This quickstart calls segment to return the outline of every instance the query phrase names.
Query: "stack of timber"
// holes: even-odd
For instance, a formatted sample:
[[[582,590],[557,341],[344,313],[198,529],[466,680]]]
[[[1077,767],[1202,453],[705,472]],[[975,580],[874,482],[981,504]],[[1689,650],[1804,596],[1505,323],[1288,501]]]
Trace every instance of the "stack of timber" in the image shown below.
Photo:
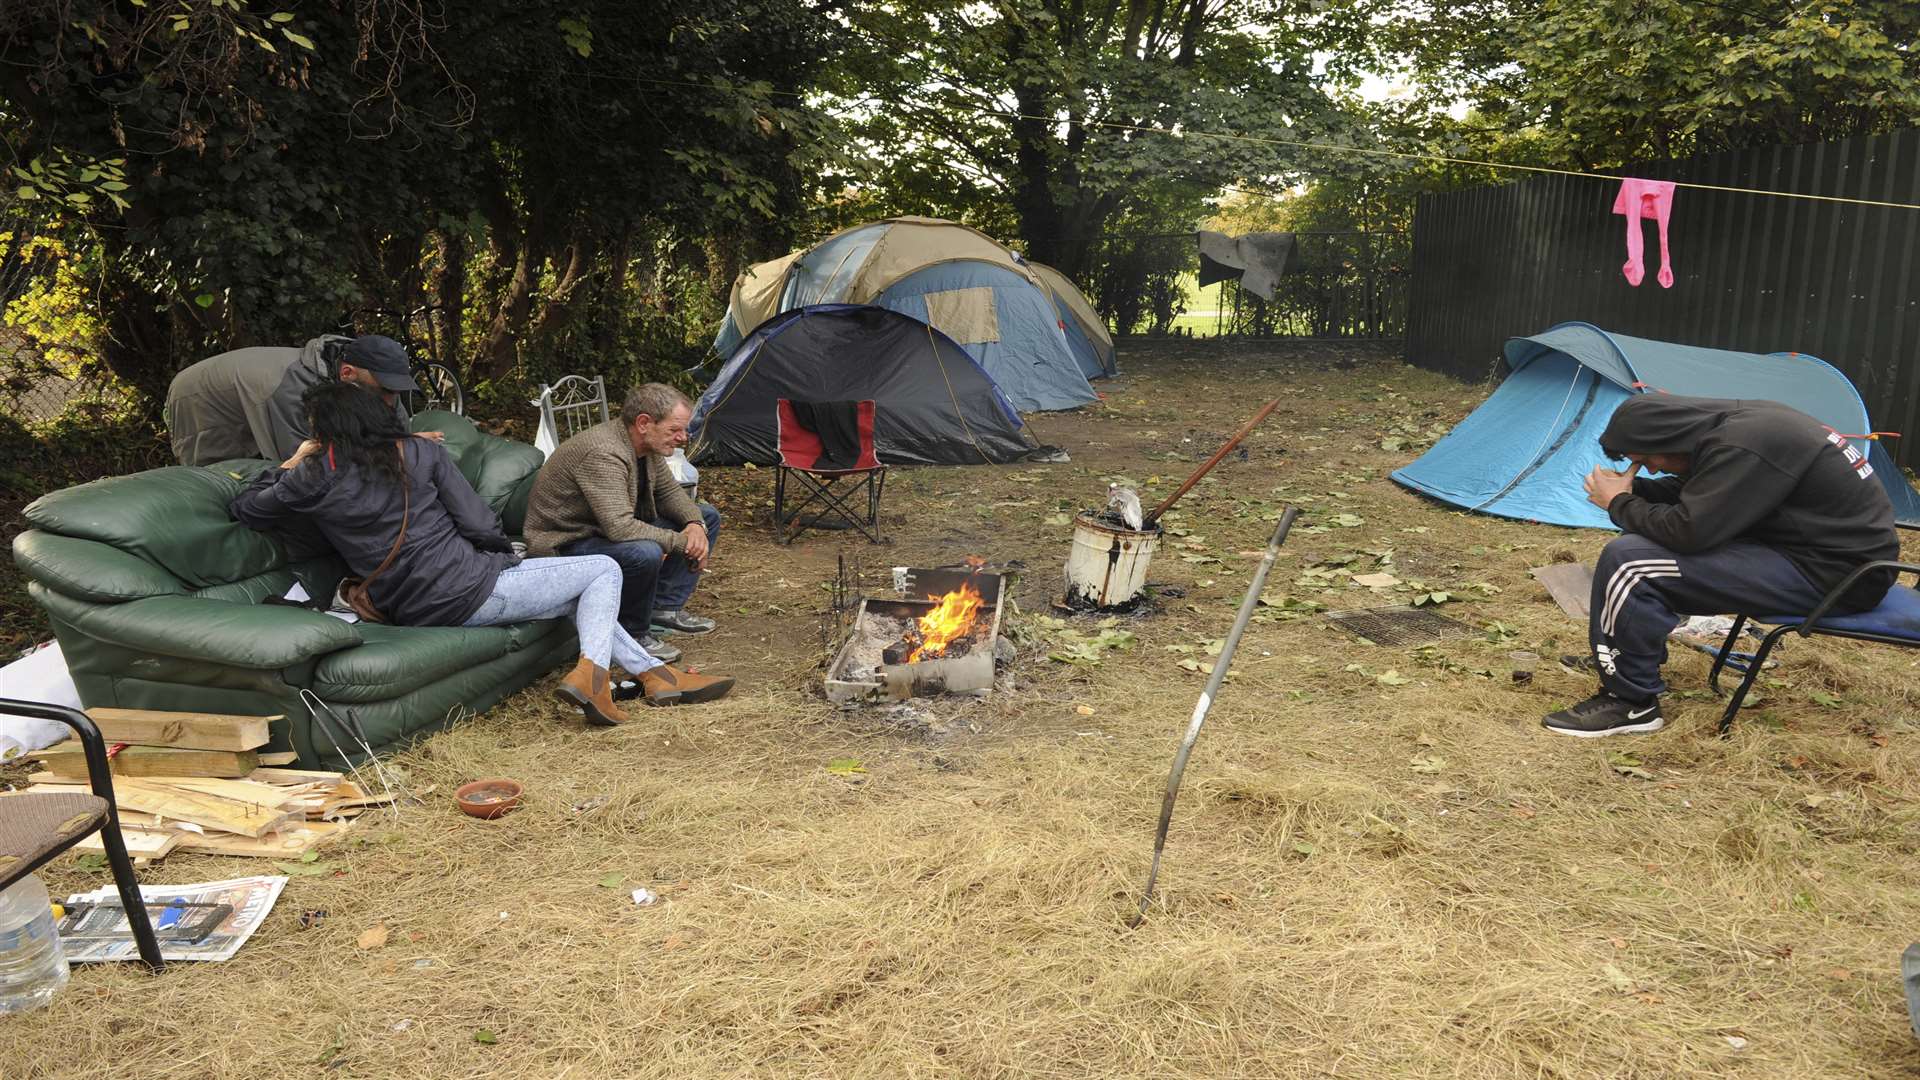
[[[263,754],[271,722],[280,718],[99,708],[87,710],[109,745],[122,744],[112,758],[113,784],[123,839],[136,863],[149,862],[176,851],[238,856],[294,858],[351,829],[362,810],[392,802],[392,794],[366,792],[342,773],[283,768],[294,756]],[[29,778],[36,789],[83,788],[88,784],[85,760],[77,746],[52,748],[37,755],[46,768]],[[97,833],[75,847],[81,852],[105,850]]]

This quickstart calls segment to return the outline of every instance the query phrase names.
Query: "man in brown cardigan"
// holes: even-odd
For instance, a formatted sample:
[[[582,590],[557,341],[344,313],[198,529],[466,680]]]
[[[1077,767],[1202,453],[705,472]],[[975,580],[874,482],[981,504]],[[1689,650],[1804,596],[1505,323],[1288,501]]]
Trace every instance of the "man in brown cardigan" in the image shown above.
[[[713,630],[714,621],[683,610],[711,556],[721,517],[711,505],[695,502],[677,484],[665,458],[686,442],[692,403],[666,384],[647,383],[629,392],[617,419],[598,424],[566,440],[548,457],[531,490],[525,520],[525,536],[531,556],[605,554],[619,562],[624,575],[620,622],[648,652],[668,664],[677,661],[681,651],[658,640],[657,631],[700,634]]]

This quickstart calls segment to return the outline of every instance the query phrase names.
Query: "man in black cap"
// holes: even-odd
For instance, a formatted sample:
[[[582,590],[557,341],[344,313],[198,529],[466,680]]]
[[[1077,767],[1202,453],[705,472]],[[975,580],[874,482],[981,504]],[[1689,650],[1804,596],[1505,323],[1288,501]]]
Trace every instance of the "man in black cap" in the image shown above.
[[[404,348],[391,338],[374,334],[351,338],[325,334],[299,348],[259,347],[235,350],[203,360],[181,371],[171,383],[164,409],[175,457],[183,465],[203,465],[234,458],[287,459],[309,435],[301,397],[309,387],[332,380],[356,384],[382,396],[404,420],[407,414],[397,395],[418,390]]]
[[[1874,561],[1899,559],[1900,545],[1889,497],[1868,460],[1848,439],[1793,408],[1772,401],[1699,398],[1659,393],[1632,397],[1617,408],[1600,440],[1604,455],[1632,462],[1624,472],[1598,467],[1585,480],[1588,500],[1605,510],[1624,534],[1606,545],[1596,565],[1590,604],[1591,665],[1601,681],[1596,695],[1544,718],[1547,729],[1579,738],[1658,731],[1664,724],[1659,702],[1667,637],[1683,616],[1728,614],[1805,615],[1858,567]],[[1859,579],[1833,608],[1835,615],[1870,610],[1879,604],[1894,581],[1893,571],[1882,569]],[[1660,476],[1635,476],[1641,468]]]

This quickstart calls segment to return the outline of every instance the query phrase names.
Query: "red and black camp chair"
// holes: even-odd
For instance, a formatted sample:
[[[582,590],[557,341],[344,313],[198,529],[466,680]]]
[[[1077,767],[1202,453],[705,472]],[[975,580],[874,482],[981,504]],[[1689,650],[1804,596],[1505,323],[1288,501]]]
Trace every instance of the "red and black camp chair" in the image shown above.
[[[875,543],[884,543],[877,520],[887,467],[878,462],[874,444],[875,403],[871,400],[831,402],[797,402],[782,398],[777,400],[777,432],[780,463],[776,471],[774,521],[780,543],[788,543],[805,528],[855,528]],[[805,494],[796,505],[789,506],[787,487],[790,476]],[[865,494],[864,514],[854,501]]]
[[[1739,661],[1745,660],[1744,677],[1733,693],[1719,724],[1719,734],[1726,737],[1756,678],[1776,644],[1790,630],[1804,637],[1817,635],[1847,638],[1920,649],[1920,591],[1895,582],[1879,605],[1870,611],[1846,615],[1831,615],[1832,605],[1863,575],[1879,568],[1893,568],[1898,574],[1913,573],[1920,576],[1920,565],[1878,560],[1857,569],[1827,594],[1809,615],[1738,614],[1710,670],[1710,684],[1718,693],[1720,672],[1727,667],[1742,671]],[[1735,653],[1733,648],[1749,621],[1773,626],[1751,659]]]

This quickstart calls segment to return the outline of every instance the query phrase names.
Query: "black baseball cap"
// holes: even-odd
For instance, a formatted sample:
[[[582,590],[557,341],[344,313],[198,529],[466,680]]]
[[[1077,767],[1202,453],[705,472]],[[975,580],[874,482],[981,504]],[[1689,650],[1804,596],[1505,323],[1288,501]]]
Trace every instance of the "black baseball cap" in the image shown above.
[[[381,389],[396,392],[417,392],[421,389],[411,375],[409,362],[404,349],[397,341],[383,335],[361,335],[348,344],[340,361],[371,372]]]

